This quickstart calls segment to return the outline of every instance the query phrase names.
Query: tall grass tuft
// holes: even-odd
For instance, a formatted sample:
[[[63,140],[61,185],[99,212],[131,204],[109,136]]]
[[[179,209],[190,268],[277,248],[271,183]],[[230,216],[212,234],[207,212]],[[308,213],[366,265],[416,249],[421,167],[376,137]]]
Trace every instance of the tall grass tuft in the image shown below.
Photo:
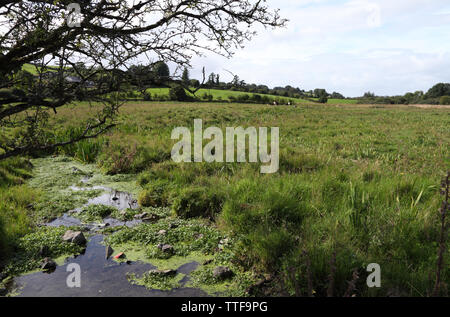
[[[446,250],[446,244],[448,224],[446,222],[446,218],[449,207],[449,200],[450,178],[450,172],[448,172],[446,178],[443,179],[441,185],[441,193],[444,198],[442,205],[439,211],[440,215],[441,225],[439,239],[439,247],[438,256],[435,285],[433,291],[433,296],[438,296],[442,287],[443,281],[442,283],[441,277],[444,265],[444,254]]]
[[[73,157],[78,160],[84,163],[94,163],[102,149],[104,141],[104,137],[100,137],[96,139],[83,140],[76,143],[67,145],[63,147],[59,150],[62,154]],[[82,134],[83,130],[81,127],[70,127],[57,133],[57,141],[62,141],[71,139],[76,137]]]

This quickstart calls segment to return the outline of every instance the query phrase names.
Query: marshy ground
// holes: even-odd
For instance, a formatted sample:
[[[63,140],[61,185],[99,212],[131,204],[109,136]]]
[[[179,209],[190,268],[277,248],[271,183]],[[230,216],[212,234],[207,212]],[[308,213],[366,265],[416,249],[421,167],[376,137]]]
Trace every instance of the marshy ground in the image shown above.
[[[440,180],[450,168],[450,110],[446,108],[430,108],[351,105],[341,106],[303,105],[292,107],[273,107],[260,105],[156,103],[127,103],[122,109],[118,126],[101,138],[82,142],[38,159],[14,159],[0,166],[1,177],[0,198],[2,247],[8,255],[2,272],[9,276],[3,283],[10,285],[11,277],[19,284],[30,278],[30,292],[36,292],[37,278],[54,282],[64,276],[64,260],[85,262],[92,255],[94,261],[86,266],[101,278],[103,270],[112,270],[114,279],[105,279],[105,285],[122,285],[126,294],[180,294],[185,291],[196,294],[250,296],[254,285],[265,285],[259,291],[264,295],[307,295],[311,284],[315,296],[325,296],[330,287],[330,272],[333,271],[333,295],[342,297],[348,290],[348,281],[354,280],[356,286],[352,293],[357,296],[428,296],[432,290],[436,268],[439,230]],[[194,119],[202,119],[205,127],[280,127],[280,171],[273,175],[260,175],[259,164],[176,164],[169,158],[174,141],[169,138],[174,127],[193,127]],[[56,134],[63,136],[93,109],[83,104],[62,109],[54,121]],[[83,251],[79,246],[62,243],[61,238],[67,228],[60,224],[84,231],[89,240],[85,255],[72,258]],[[43,257],[39,255],[40,246],[48,245],[52,257],[59,265],[55,273],[46,276],[42,272],[21,275],[39,268]],[[369,289],[365,282],[368,263],[379,263],[382,270],[382,288]],[[125,252],[126,258],[118,261],[104,260],[104,245],[110,245],[116,252]],[[235,276],[224,281],[215,279],[213,272],[217,266],[228,266]],[[162,277],[150,271],[154,269],[177,269],[178,274]],[[92,290],[99,288],[107,295],[110,288],[93,282]],[[450,273],[447,265],[443,271],[443,279],[448,285]],[[162,252],[161,245],[172,245],[170,253]],[[134,218],[145,213],[145,221]],[[20,286],[11,294],[21,294]],[[446,251],[445,264],[450,256]],[[28,294],[25,285],[22,294]]]
[[[218,257],[216,252],[226,253],[229,241],[212,224],[202,220],[185,220],[171,216],[169,208],[141,208],[133,197],[137,194],[135,180],[128,175],[118,175],[111,177],[95,173],[96,167],[92,165],[83,165],[64,156],[32,160],[34,167],[33,177],[28,185],[35,190],[46,191],[44,206],[38,204],[28,207],[35,209],[38,228],[21,239],[13,261],[6,267],[5,272],[16,277],[4,281],[10,295],[17,296],[199,296],[237,294],[246,290],[235,286],[236,280],[242,273],[236,271],[235,277],[225,281],[214,281],[211,270],[216,265],[230,265],[229,261]],[[82,269],[81,288],[69,288],[66,284],[68,273],[65,268],[71,263],[78,263]],[[67,229],[84,232],[88,239],[86,247],[69,244],[60,239]],[[38,270],[42,256],[54,257],[58,265],[55,271],[45,272]],[[177,270],[172,276],[151,276],[154,269],[165,270]],[[157,244],[169,244],[174,247],[172,252],[165,254],[158,249]],[[111,246],[114,251],[110,258],[105,258],[105,245]],[[124,251],[124,257],[116,260],[112,256]],[[136,219],[136,215],[145,214],[148,220]],[[39,254],[43,246],[47,248],[46,255]]]

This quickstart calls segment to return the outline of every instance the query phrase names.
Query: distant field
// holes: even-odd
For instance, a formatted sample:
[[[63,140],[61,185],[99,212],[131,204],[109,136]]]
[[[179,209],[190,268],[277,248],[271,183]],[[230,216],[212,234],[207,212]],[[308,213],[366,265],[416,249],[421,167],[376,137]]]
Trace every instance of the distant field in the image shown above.
[[[212,95],[214,101],[228,101],[230,96],[237,97],[246,94],[252,96],[256,94],[250,93],[237,91],[214,89],[200,89],[196,94],[197,97],[202,97],[205,93]],[[281,96],[265,94],[257,94],[255,95],[266,96],[273,99],[279,99],[285,101],[291,101],[291,103],[300,104],[304,104],[311,103],[311,101],[303,99],[285,97]],[[152,88],[148,90],[152,95],[167,96],[169,95],[169,88]],[[348,99],[329,99],[327,104],[355,104],[358,102],[356,100]],[[29,64],[24,64],[22,69],[34,75],[38,74],[38,69],[36,66]],[[311,100],[316,100],[317,102],[318,98],[311,98]],[[50,66],[48,71],[52,71]]]
[[[37,67],[31,64],[25,64],[22,66],[22,70],[26,71],[34,75],[37,75],[40,67]],[[47,66],[47,70],[45,71],[51,71],[49,72],[55,71],[52,66]]]
[[[26,71],[32,74],[37,74],[38,72],[36,66],[29,64],[24,64],[22,68],[22,70]]]
[[[213,95],[213,100],[218,101],[228,101],[229,96],[237,97],[244,94],[251,95],[249,96],[255,95],[254,93],[250,93],[237,91],[226,90],[212,89],[200,89],[196,94],[197,97],[202,97],[205,93]],[[296,104],[306,104],[311,103],[311,101],[303,99],[284,97],[283,96],[258,94],[256,95],[267,96],[274,99],[280,98],[278,99],[283,100],[288,100]],[[169,92],[169,88],[152,88],[148,90],[152,95],[156,94],[160,96],[168,96]],[[329,99],[327,104],[356,104],[357,100],[341,99]],[[319,100],[316,98],[310,98],[313,100]]]

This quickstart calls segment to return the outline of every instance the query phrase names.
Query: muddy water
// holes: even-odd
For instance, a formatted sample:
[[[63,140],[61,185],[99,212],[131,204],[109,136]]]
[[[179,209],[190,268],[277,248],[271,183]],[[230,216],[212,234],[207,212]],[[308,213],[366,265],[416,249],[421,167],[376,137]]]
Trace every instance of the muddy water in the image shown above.
[[[94,235],[89,240],[85,253],[76,257],[66,259],[65,265],[59,266],[51,274],[40,272],[16,277],[8,287],[10,292],[19,294],[18,296],[30,296],[61,297],[84,296],[91,297],[96,296],[113,297],[117,296],[138,297],[156,297],[161,296],[178,297],[182,296],[191,297],[208,296],[203,290],[183,287],[189,280],[189,274],[197,268],[198,263],[188,263],[181,266],[176,272],[187,275],[180,282],[180,287],[169,291],[149,290],[142,286],[134,285],[127,280],[127,274],[132,273],[139,275],[156,267],[149,264],[139,262],[125,263],[118,263],[110,259],[105,259],[105,246],[100,243],[104,240],[102,235]],[[106,187],[98,186],[83,188],[74,186],[70,188],[75,191],[98,189],[105,191],[100,196],[90,199],[84,206],[99,204],[112,206],[120,210],[130,208],[136,210],[139,206],[131,194],[117,191]],[[81,211],[82,207],[74,210],[47,224],[51,226],[83,226],[93,234],[100,227],[96,224],[89,224],[85,225],[77,218],[70,215]],[[81,271],[81,288],[68,288],[66,281],[71,272],[67,272],[67,266],[72,263],[80,264]],[[125,225],[130,227],[138,225],[142,221],[138,220],[123,222],[109,217],[103,219],[103,223],[112,227]],[[82,180],[85,183],[90,179],[86,178]]]
[[[121,263],[105,259],[105,247],[101,243],[104,238],[100,235],[92,237],[87,245],[86,253],[77,257],[67,259],[65,264],[57,267],[55,271],[49,274],[40,272],[22,276],[15,278],[13,283],[9,289],[19,291],[19,296],[74,297],[82,296],[93,297],[97,296],[110,297],[122,296],[131,297],[179,297],[183,296],[190,297],[197,297],[208,296],[202,290],[182,287],[170,291],[148,290],[145,287],[131,284],[127,279],[127,273],[134,273],[138,275],[155,268],[153,265],[137,262],[132,262],[131,264]],[[80,265],[81,271],[81,288],[68,288],[66,281],[71,272],[66,272],[69,263],[76,263]],[[198,263],[188,263],[179,268],[178,272],[187,275],[197,268]],[[182,285],[189,278],[184,278],[180,284]]]

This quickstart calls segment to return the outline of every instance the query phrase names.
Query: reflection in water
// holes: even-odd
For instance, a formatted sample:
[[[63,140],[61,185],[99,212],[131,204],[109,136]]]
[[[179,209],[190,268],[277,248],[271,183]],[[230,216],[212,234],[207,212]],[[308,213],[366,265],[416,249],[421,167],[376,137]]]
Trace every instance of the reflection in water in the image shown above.
[[[113,189],[102,186],[95,186],[86,188],[73,186],[72,185],[71,189],[75,191],[96,190],[102,190],[106,192],[99,196],[91,199],[83,206],[72,211],[50,222],[46,225],[55,227],[62,226],[68,227],[73,226],[79,226],[83,223],[77,218],[69,216],[72,213],[80,212],[85,207],[91,205],[105,205],[114,207],[121,211],[127,209],[137,209],[139,206],[136,199],[134,199],[132,194],[124,192],[117,191]],[[111,218],[105,218],[104,223],[112,227],[121,226],[125,225],[129,227],[135,226],[141,223],[141,220],[136,220],[124,222]],[[90,229],[95,228],[94,224],[86,226]]]
[[[68,214],[64,214],[64,215],[56,219],[51,222],[47,223],[46,225],[54,227],[65,226],[63,227],[79,226],[82,224],[79,218],[70,217]]]
[[[124,210],[129,208],[132,209],[136,209],[139,207],[137,202],[130,193],[122,192],[113,190],[109,190],[109,191],[97,197],[90,199],[86,205],[106,205],[114,207],[120,210]]]
[[[126,273],[136,273],[138,276],[147,271],[156,268],[152,265],[139,262],[134,262],[130,264],[122,263],[117,263],[110,259],[105,260],[105,247],[101,244],[103,237],[100,235],[96,235],[89,242],[85,254],[77,257],[67,259],[65,264],[57,267],[53,273],[49,274],[40,272],[22,276],[15,278],[10,288],[19,290],[20,296],[37,296],[60,297],[85,296],[91,297],[98,296],[110,297],[115,296],[139,297],[144,296],[155,297],[159,296],[170,297],[179,297],[183,296],[192,297],[208,296],[202,290],[182,287],[170,291],[148,290],[144,286],[133,285],[127,280]],[[69,288],[66,283],[67,277],[73,272],[66,272],[67,265],[71,263],[76,263],[80,265],[81,269],[81,288]],[[179,268],[179,272],[185,274],[189,274],[197,267],[198,263],[190,263]]]
[[[10,292],[18,290],[20,296],[44,296],[48,297],[95,296],[125,296],[129,297],[144,296],[155,297],[159,296],[170,297],[188,296],[192,297],[207,296],[203,290],[183,287],[189,280],[189,274],[197,268],[198,263],[189,263],[180,267],[178,272],[187,275],[180,281],[180,288],[174,289],[170,291],[148,290],[143,286],[133,285],[127,280],[127,273],[135,273],[139,275],[156,267],[151,265],[139,262],[129,264],[116,262],[105,258],[105,246],[101,244],[103,235],[95,235],[88,243],[85,253],[74,258],[67,259],[65,264],[57,267],[55,271],[50,274],[40,272],[16,277],[8,287]],[[100,204],[114,207],[120,210],[139,208],[137,201],[133,198],[132,194],[118,191],[102,186],[94,186],[89,188],[75,187],[70,188],[75,191],[94,190],[101,190],[106,191],[99,196],[91,199],[82,207],[74,210],[47,224],[49,226],[63,226],[67,227],[76,226],[83,226],[93,234],[100,228],[94,223],[85,225],[77,218],[71,216],[71,214],[79,212],[86,206]],[[81,288],[71,288],[67,286],[66,281],[71,272],[66,272],[69,263],[78,263],[81,268]],[[141,220],[124,222],[108,217],[102,220],[104,224],[113,227],[125,225],[131,227],[140,224]],[[84,178],[83,183],[87,182],[90,178]]]

